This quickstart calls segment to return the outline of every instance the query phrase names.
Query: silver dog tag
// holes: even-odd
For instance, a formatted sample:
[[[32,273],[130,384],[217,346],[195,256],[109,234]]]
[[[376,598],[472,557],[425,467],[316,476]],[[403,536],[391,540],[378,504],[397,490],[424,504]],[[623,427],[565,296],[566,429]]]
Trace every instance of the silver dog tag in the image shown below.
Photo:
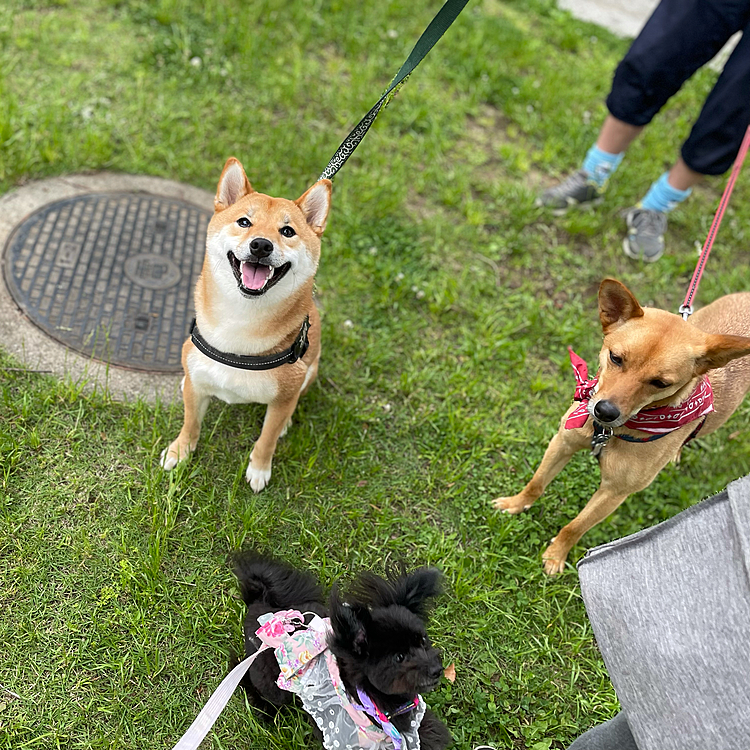
[[[594,433],[591,442],[591,455],[598,459],[602,451],[612,436],[613,434],[613,429],[595,422],[594,425]]]

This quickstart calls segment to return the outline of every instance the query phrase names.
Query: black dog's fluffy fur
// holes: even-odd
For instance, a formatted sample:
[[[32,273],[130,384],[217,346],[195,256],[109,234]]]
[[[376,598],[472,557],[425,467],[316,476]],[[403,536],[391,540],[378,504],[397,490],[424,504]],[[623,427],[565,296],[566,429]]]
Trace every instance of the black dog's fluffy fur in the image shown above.
[[[440,590],[440,573],[434,569],[424,568],[386,580],[370,573],[362,574],[352,587],[344,605],[335,586],[326,607],[322,589],[310,574],[296,569],[285,563],[253,553],[240,553],[234,559],[234,569],[247,610],[244,626],[246,656],[254,653],[259,645],[255,633],[258,627],[257,617],[272,611],[291,609],[330,617],[332,632],[328,645],[336,657],[343,682],[349,694],[356,699],[357,687],[362,688],[384,712],[388,713],[408,702],[417,694],[434,689],[440,681],[443,670],[440,654],[431,644],[425,630],[428,606]],[[292,703],[294,695],[277,687],[279,667],[271,650],[260,655],[250,668],[242,683],[252,704],[271,716],[281,705]],[[442,750],[452,744],[450,732],[428,708],[419,729],[421,750]],[[408,713],[393,719],[393,723],[400,732],[409,729],[411,717]],[[313,722],[314,731],[321,736]]]

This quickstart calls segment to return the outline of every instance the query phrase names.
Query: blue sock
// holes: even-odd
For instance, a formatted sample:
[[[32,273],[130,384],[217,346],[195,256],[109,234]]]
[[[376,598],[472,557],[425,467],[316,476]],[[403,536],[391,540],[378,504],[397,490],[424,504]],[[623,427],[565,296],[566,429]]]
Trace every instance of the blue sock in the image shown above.
[[[668,172],[664,172],[659,179],[652,184],[648,192],[639,205],[643,208],[667,213],[673,209],[691,194],[692,188],[685,190],[680,190],[673,187],[668,183]]]
[[[590,179],[600,188],[604,188],[610,176],[617,168],[624,157],[624,152],[617,154],[612,154],[601,150],[594,144],[588,151],[582,166],[583,170],[586,171]]]

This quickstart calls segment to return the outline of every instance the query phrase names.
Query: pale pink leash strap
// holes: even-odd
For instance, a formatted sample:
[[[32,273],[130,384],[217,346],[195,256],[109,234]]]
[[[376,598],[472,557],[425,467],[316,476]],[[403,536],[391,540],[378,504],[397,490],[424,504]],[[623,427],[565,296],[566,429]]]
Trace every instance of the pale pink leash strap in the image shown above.
[[[733,168],[712,223],[683,303],[679,311],[686,320],[693,311],[692,305],[702,274],[731,195],[746,155],[750,146],[750,125],[748,127],[734,163]]]
[[[211,696],[204,707],[179,741],[172,750],[196,750],[210,730],[229,701],[244,676],[259,654],[269,649],[269,645],[263,645],[258,650],[235,666]]]

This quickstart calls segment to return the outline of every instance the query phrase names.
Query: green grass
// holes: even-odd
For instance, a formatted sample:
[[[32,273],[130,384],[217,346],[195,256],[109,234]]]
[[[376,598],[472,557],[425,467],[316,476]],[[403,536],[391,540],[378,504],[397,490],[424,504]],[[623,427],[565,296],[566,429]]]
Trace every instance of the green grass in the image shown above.
[[[0,749],[170,748],[224,675],[229,651],[240,647],[241,608],[226,560],[229,551],[256,544],[313,568],[327,585],[366,567],[381,572],[392,559],[440,566],[448,591],[436,611],[432,633],[459,677],[429,696],[463,750],[481,742],[519,750],[562,748],[582,730],[613,715],[618,706],[586,618],[574,568],[552,581],[541,573],[541,551],[598,485],[592,459],[579,454],[531,512],[512,518],[491,511],[491,498],[516,491],[528,480],[571,397],[573,382],[565,354],[569,343],[592,363],[600,342],[594,303],[597,284],[605,274],[625,280],[644,303],[677,309],[724,182],[710,179],[670,220],[669,254],[654,267],[632,263],[622,255],[620,208],[634,204],[674,156],[716,75],[701,71],[632,147],[599,210],[556,219],[532,206],[537,189],[574,168],[596,135],[612,72],[628,43],[567,15],[545,0],[475,0],[392,103],[336,181],[332,216],[324,241],[317,296],[324,318],[322,376],[297,410],[294,427],[278,447],[271,487],[256,497],[244,482],[244,467],[262,421],[262,407],[211,405],[198,451],[189,463],[167,476],[157,466],[158,453],[179,429],[182,408],[116,403],[105,394],[29,372],[0,371]],[[0,8],[0,191],[32,179],[94,168],[160,175],[213,190],[226,156],[238,156],[258,190],[296,198],[313,182],[342,138],[381,93],[439,4],[425,0],[359,3],[330,0],[243,2],[236,0],[7,0]],[[721,431],[697,443],[574,549],[573,563],[585,549],[663,520],[750,470],[749,403]],[[746,287],[750,187],[742,175],[698,295],[703,302]],[[290,710],[272,728],[259,725],[240,697],[225,711],[204,747],[308,748],[313,740],[303,715]]]

